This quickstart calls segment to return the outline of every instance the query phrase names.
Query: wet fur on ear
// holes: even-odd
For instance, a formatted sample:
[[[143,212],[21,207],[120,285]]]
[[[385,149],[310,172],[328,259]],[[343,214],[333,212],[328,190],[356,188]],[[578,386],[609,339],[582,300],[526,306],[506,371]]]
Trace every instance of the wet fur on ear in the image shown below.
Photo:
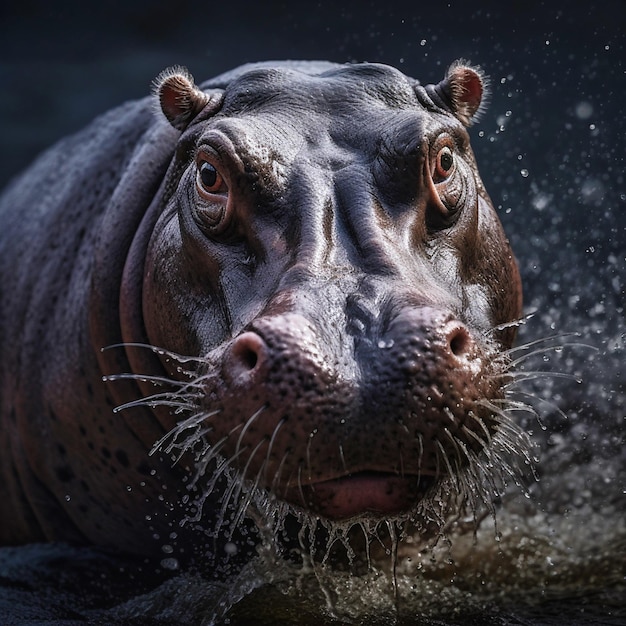
[[[450,103],[450,108],[454,114],[466,127],[477,121],[486,108],[489,98],[489,81],[479,66],[473,66],[463,59],[456,61],[449,67],[445,77],[435,88],[446,96],[446,100]]]
[[[154,81],[154,93],[158,101],[160,109],[172,126],[179,130],[184,130],[189,124],[210,102],[217,99],[204,92],[195,85],[193,77],[185,67],[175,66],[164,70]]]

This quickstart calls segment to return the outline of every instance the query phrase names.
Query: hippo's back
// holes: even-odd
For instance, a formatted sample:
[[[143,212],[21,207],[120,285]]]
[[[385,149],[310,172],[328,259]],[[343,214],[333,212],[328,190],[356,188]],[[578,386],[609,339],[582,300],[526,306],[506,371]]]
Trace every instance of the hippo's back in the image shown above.
[[[64,495],[50,492],[51,474],[63,472],[47,463],[55,443],[56,413],[64,414],[60,408],[87,392],[79,387],[80,371],[95,367],[95,362],[84,362],[85,347],[89,342],[89,300],[94,266],[107,216],[117,212],[118,234],[122,247],[129,245],[132,227],[140,218],[163,174],[164,163],[156,155],[171,150],[154,131],[155,121],[149,98],[120,106],[97,119],[84,130],[59,142],[40,156],[29,169],[13,180],[0,198],[0,416],[0,502],[0,540],[5,544],[33,538],[32,528],[42,528],[45,536],[47,520],[36,519],[28,502],[46,502],[50,520],[59,518],[56,502]],[[124,260],[111,260],[110,284],[118,280]],[[152,153],[141,170],[134,162],[140,152]],[[115,205],[126,205],[126,211],[115,210]],[[112,319],[117,313],[112,303]],[[69,418],[80,421],[82,415]]]

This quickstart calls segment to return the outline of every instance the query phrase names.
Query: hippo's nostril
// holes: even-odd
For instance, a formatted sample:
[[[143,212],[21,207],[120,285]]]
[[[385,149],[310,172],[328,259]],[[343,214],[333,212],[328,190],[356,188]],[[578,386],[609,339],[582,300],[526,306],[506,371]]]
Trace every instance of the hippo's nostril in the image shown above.
[[[256,368],[262,356],[262,354],[266,346],[264,340],[257,334],[253,332],[245,332],[234,340],[231,351],[231,367],[241,373],[250,372]]]
[[[258,354],[251,349],[247,348],[240,351],[237,355],[239,358],[241,363],[251,370],[256,366],[258,359]]]
[[[465,327],[461,326],[456,326],[448,331],[447,338],[451,353],[458,357],[465,355],[469,348],[471,341],[469,333]]]

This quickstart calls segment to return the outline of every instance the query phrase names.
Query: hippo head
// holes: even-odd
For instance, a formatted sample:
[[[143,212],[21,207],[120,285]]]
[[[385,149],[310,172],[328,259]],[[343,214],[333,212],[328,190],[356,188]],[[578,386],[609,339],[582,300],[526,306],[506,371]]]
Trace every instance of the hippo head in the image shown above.
[[[161,211],[147,246],[142,301],[146,340],[164,349],[160,358],[176,390],[157,396],[178,407],[163,418],[171,432],[170,447],[193,453],[199,467],[213,467],[194,482],[212,485],[212,472],[236,477],[236,493],[259,494],[280,506],[332,522],[409,517],[444,484],[446,490],[475,488],[469,479],[492,461],[491,449],[507,424],[503,407],[508,358],[521,308],[520,280],[515,260],[477,169],[467,132],[482,103],[485,81],[478,69],[457,61],[438,85],[422,85],[392,68],[377,64],[337,65],[320,73],[264,67],[243,71],[222,88],[199,89],[185,71],[176,69],[163,74],[156,85],[160,108],[180,136],[164,187]]]

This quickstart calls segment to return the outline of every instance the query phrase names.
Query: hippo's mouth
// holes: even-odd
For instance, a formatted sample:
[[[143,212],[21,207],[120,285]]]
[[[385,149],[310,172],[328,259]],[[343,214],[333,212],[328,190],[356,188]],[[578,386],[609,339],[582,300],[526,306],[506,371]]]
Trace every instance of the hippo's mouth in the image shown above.
[[[332,479],[304,485],[298,488],[290,488],[284,495],[285,499],[334,521],[345,521],[360,517],[389,517],[407,512],[421,499],[435,482],[435,476],[401,476],[387,472],[371,471],[362,471]]]

